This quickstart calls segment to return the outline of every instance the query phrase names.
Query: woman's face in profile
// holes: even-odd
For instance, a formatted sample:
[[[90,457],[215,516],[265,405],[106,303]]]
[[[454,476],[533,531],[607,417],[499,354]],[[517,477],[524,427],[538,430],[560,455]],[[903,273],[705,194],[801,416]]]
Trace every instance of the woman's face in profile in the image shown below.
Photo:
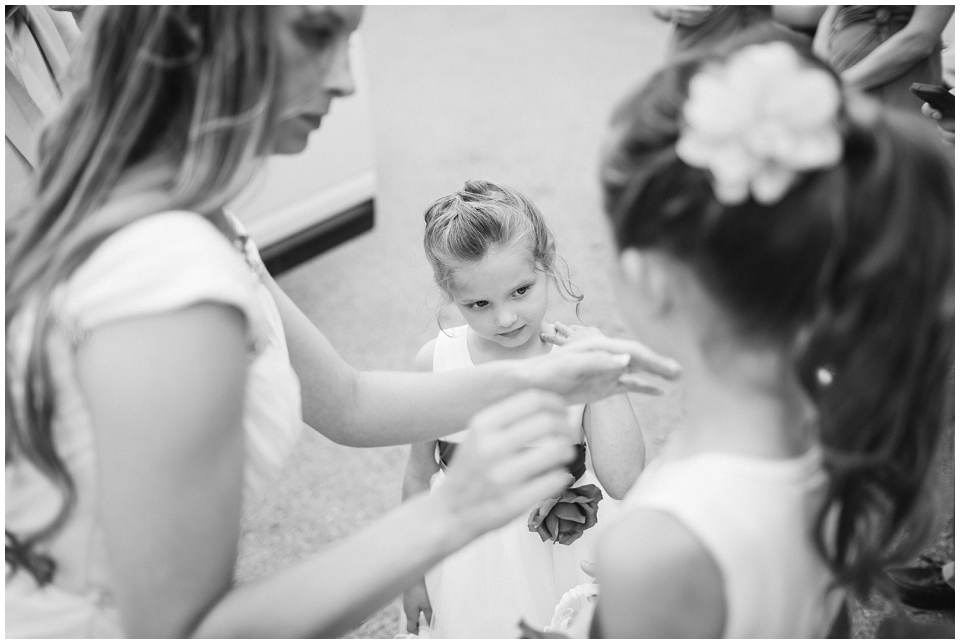
[[[349,37],[359,24],[363,9],[359,6],[283,6],[281,10],[280,42],[281,62],[281,75],[278,98],[280,119],[271,152],[275,154],[293,154],[301,152],[307,145],[309,134],[319,127],[334,98],[351,94],[354,90],[349,58]]]

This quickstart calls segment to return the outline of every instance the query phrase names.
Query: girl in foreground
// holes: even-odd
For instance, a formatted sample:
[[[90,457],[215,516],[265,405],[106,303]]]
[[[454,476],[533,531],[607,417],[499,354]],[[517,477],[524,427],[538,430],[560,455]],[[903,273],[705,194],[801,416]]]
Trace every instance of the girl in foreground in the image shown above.
[[[909,558],[928,535],[922,509],[932,455],[942,428],[954,342],[953,291],[954,206],[952,164],[922,122],[882,111],[873,103],[847,103],[834,73],[783,41],[735,45],[726,55],[681,62],[663,71],[616,110],[602,171],[605,200],[619,247],[625,315],[642,341],[678,357],[684,367],[686,420],[625,498],[619,520],[601,534],[597,570],[600,589],[592,635],[607,637],[824,637],[848,591],[866,597],[889,565]]]
[[[252,180],[265,155],[301,152],[335,98],[352,93],[347,41],[361,18],[361,7],[111,6],[91,8],[63,106],[41,136],[36,199],[8,236],[6,251],[6,553],[5,620],[7,637],[335,636],[395,596],[444,556],[562,487],[568,477],[560,466],[572,457],[561,394],[580,403],[635,388],[622,378],[628,360],[671,374],[671,365],[634,343],[596,338],[538,360],[504,362],[457,375],[357,373],[266,274],[254,245],[223,208]],[[307,561],[242,586],[232,583],[242,509],[265,489],[295,444],[303,420],[337,442],[363,446],[407,443],[474,428],[442,491],[413,501]],[[530,387],[555,391],[507,397]],[[539,438],[543,448],[527,453],[522,446]]]
[[[546,623],[565,590],[587,579],[579,562],[591,559],[598,516],[609,519],[616,504],[639,474],[644,464],[644,441],[626,394],[594,403],[570,407],[570,442],[577,447],[577,457],[568,468],[573,477],[557,505],[532,504],[524,514],[434,567],[423,581],[403,593],[407,632],[417,633],[420,613],[430,625],[431,638],[509,638],[518,636],[520,621]],[[466,320],[467,325],[443,330],[422,348],[415,361],[419,370],[446,373],[506,359],[527,359],[549,354],[555,346],[541,338],[541,333],[555,334],[544,322],[552,285],[568,300],[579,301],[583,297],[574,294],[543,215],[528,198],[507,186],[472,180],[456,193],[438,200],[426,211],[425,250],[439,287]],[[403,487],[404,499],[443,485],[447,470],[458,459],[465,432],[412,445]],[[557,325],[557,332],[566,342],[584,336],[604,337],[597,329]]]

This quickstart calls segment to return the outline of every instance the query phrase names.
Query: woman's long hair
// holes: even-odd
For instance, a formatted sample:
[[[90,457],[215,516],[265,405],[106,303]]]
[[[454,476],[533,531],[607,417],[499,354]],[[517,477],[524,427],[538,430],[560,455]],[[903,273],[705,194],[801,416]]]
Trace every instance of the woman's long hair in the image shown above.
[[[55,533],[67,519],[77,497],[74,483],[57,451],[51,429],[55,402],[44,343],[55,317],[51,298],[54,292],[107,236],[157,208],[103,208],[120,182],[135,166],[150,164],[170,170],[166,175],[154,173],[156,183],[147,187],[161,194],[164,207],[210,214],[228,203],[253,176],[276,128],[275,97],[280,70],[275,9],[257,6],[112,6],[92,9],[84,21],[84,42],[75,59],[63,105],[41,133],[33,204],[8,226],[6,253],[6,327],[7,333],[6,430],[7,461],[24,458],[57,486],[63,497],[62,507],[53,522],[33,534],[6,534],[6,561],[14,570],[22,565],[43,584],[51,580],[55,563],[35,552],[34,545]],[[28,350],[17,346],[10,323],[28,308],[31,312]]]
[[[613,141],[601,167],[606,208],[612,220],[619,248],[660,248],[692,266],[705,287],[730,314],[742,336],[775,342],[790,354],[799,381],[817,407],[819,433],[829,485],[814,528],[817,545],[839,582],[862,595],[879,583],[883,568],[909,557],[928,534],[930,518],[918,511],[945,418],[954,343],[953,283],[954,223],[953,166],[928,121],[875,108],[871,118],[841,114],[844,152],[837,166],[806,174],[778,203],[767,206],[751,201],[728,207],[716,201],[707,172],[685,165],[675,153],[689,81],[707,61],[688,58],[662,71],[620,106],[613,118]]]

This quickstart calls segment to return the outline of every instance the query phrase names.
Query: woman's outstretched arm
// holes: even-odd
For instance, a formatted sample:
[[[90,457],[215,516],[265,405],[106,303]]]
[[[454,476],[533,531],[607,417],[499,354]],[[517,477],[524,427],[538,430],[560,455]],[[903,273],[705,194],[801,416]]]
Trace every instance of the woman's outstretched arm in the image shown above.
[[[537,359],[493,362],[475,368],[437,374],[375,371],[359,372],[346,363],[317,328],[269,276],[264,275],[264,282],[273,295],[282,318],[291,361],[301,381],[304,421],[335,442],[353,446],[376,446],[421,442],[461,430],[472,415],[490,404],[527,388],[537,388],[555,392],[574,402],[585,402],[628,391],[650,392],[651,387],[621,376],[627,371],[622,356],[630,354],[629,370],[648,371],[666,377],[677,377],[679,368],[674,361],[658,356],[638,343],[604,338],[593,344],[581,343],[578,350],[559,352]]]
[[[232,574],[239,539],[245,441],[241,425],[247,356],[243,318],[235,309],[217,304],[201,304],[171,313],[130,319],[97,328],[78,350],[78,376],[89,405],[96,438],[100,513],[115,597],[125,634],[132,637],[334,636],[345,631],[392,598],[442,558],[480,534],[505,523],[537,501],[559,491],[569,478],[561,464],[573,457],[564,401],[551,393],[525,392],[479,413],[470,423],[471,433],[443,486],[402,506],[311,559],[248,584],[233,587]],[[547,440],[540,450],[524,450],[524,444]]]

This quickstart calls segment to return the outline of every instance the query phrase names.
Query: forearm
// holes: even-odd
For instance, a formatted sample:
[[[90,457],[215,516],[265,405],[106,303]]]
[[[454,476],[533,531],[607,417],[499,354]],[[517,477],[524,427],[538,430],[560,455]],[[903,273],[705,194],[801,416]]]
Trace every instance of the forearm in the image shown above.
[[[932,37],[928,34],[915,32],[909,33],[904,29],[885,41],[860,61],[840,74],[845,84],[862,90],[868,90],[883,84],[900,76],[920,60],[927,57],[933,52],[939,41],[939,37]]]
[[[376,522],[331,547],[320,555],[268,577],[233,588],[209,611],[193,634],[197,637],[335,637],[357,625],[372,612],[384,605],[421,577],[434,564],[466,543],[468,539],[449,518],[439,511],[438,503],[430,495],[423,495],[394,510]]]
[[[440,374],[396,372],[358,372],[343,360],[325,337],[268,275],[263,280],[273,295],[282,318],[291,363],[301,382],[303,421],[336,443],[359,447],[367,447],[413,443],[436,438],[463,429],[471,416],[488,405],[528,388],[531,384],[521,361],[500,361],[474,368]]]
[[[444,373],[364,372],[359,373],[352,403],[341,437],[332,439],[354,446],[376,446],[428,440],[463,430],[472,415],[491,404],[529,387],[518,366],[519,361],[502,361]]]
[[[584,427],[589,445],[595,473],[606,491],[615,498],[622,498],[634,483],[642,471],[645,463],[645,445],[642,432],[630,402],[626,395],[622,394],[605,399],[587,406],[584,418]]]
[[[812,45],[813,53],[820,59],[829,63],[829,39],[833,23],[839,11],[840,7],[836,5],[827,7],[819,21]]]

